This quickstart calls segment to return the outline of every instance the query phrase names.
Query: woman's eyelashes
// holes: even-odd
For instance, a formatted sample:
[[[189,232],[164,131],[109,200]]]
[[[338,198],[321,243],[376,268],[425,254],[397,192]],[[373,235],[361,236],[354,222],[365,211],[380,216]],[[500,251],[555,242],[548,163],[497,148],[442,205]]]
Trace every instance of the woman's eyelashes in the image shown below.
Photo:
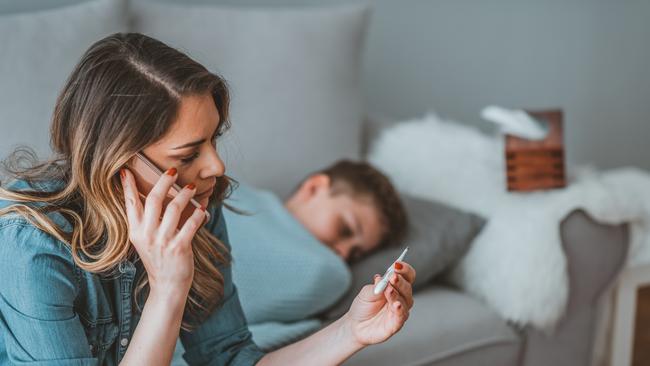
[[[186,158],[180,158],[180,161],[184,164],[188,164],[190,163],[197,158],[198,158],[199,154],[200,153],[196,152],[195,153]],[[219,132],[213,136],[211,140],[212,145],[216,147],[216,140],[223,135],[223,132]]]
[[[181,158],[180,161],[184,164],[188,164],[190,163],[198,157],[199,153],[197,152],[193,154],[190,157],[186,158]]]

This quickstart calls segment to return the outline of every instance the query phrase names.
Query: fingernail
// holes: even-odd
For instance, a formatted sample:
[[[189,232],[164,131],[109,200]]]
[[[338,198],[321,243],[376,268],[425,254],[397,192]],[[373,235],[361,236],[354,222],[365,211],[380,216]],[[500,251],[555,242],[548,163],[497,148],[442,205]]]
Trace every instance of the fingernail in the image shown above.
[[[167,175],[172,176],[176,175],[177,171],[178,170],[174,167],[171,167],[173,168],[168,169],[166,173]]]
[[[395,269],[400,270],[404,267],[403,266],[401,263],[397,262],[396,264],[395,262]]]
[[[200,208],[201,210],[205,212],[206,211],[206,207],[202,205]]]
[[[190,190],[194,190],[196,186],[195,185],[194,183],[190,183],[188,184],[184,187]]]
[[[126,176],[126,173],[124,168],[121,168],[120,171],[120,175],[123,180]]]

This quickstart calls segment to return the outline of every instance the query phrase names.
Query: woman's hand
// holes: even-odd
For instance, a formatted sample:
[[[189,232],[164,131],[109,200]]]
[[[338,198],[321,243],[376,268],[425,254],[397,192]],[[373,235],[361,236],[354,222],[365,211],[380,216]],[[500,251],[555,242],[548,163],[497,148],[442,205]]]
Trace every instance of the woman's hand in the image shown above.
[[[362,346],[380,343],[386,340],[401,329],[409,316],[409,312],[413,305],[412,286],[416,276],[416,270],[407,263],[401,261],[396,262],[394,272],[384,292],[376,295],[374,293],[374,286],[382,279],[378,273],[374,277],[374,284],[364,286],[351,305],[350,309],[346,315],[349,329],[356,341]]]
[[[166,207],[163,214],[163,200],[177,178],[176,169],[172,168],[162,175],[146,198],[144,208],[138,194],[134,176],[128,169],[124,168],[120,172],[125,199],[129,230],[129,239],[134,246],[147,272],[151,293],[165,297],[173,296],[180,300],[184,303],[192,283],[194,271],[194,263],[191,245],[192,239],[203,222],[205,214],[204,210],[198,208],[178,231],[177,227],[181,213],[196,192],[196,188],[191,184],[184,187],[181,191]]]
[[[297,342],[276,350],[265,355],[257,365],[262,366],[295,364],[324,365],[340,365],[352,355],[367,345],[379,343],[384,341],[401,329],[403,325],[408,318],[410,309],[413,305],[412,290],[412,284],[415,279],[416,272],[409,264],[400,261],[395,269],[395,275],[383,293],[374,296],[374,284],[379,282],[381,276],[375,275],[374,283],[364,286],[345,315],[321,330]]]

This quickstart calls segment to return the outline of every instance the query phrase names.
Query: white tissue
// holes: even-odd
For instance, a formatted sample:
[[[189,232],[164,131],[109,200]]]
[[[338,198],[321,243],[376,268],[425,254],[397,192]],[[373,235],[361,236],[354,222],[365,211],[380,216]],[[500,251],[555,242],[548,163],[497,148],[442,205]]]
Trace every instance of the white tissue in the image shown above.
[[[519,137],[531,140],[541,140],[545,138],[548,132],[548,127],[545,123],[534,118],[522,110],[512,110],[497,106],[486,106],[481,112],[481,117],[486,120],[497,124],[500,128],[502,133],[510,134]]]

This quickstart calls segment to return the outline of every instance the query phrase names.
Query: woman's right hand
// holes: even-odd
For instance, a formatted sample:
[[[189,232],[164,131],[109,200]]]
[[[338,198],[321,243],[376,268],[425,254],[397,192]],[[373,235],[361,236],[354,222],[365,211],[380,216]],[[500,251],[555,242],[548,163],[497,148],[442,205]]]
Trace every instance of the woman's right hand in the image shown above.
[[[151,293],[155,293],[166,297],[173,296],[184,302],[189,292],[194,274],[194,264],[191,244],[194,236],[203,223],[205,213],[204,209],[196,209],[180,230],[177,229],[181,213],[196,192],[196,188],[190,184],[184,187],[178,195],[163,209],[163,199],[176,180],[178,175],[175,168],[170,169],[160,177],[146,198],[144,208],[139,197],[134,175],[127,169],[123,168],[120,173],[125,198],[126,212],[128,217],[129,237],[144,265],[148,278]]]

